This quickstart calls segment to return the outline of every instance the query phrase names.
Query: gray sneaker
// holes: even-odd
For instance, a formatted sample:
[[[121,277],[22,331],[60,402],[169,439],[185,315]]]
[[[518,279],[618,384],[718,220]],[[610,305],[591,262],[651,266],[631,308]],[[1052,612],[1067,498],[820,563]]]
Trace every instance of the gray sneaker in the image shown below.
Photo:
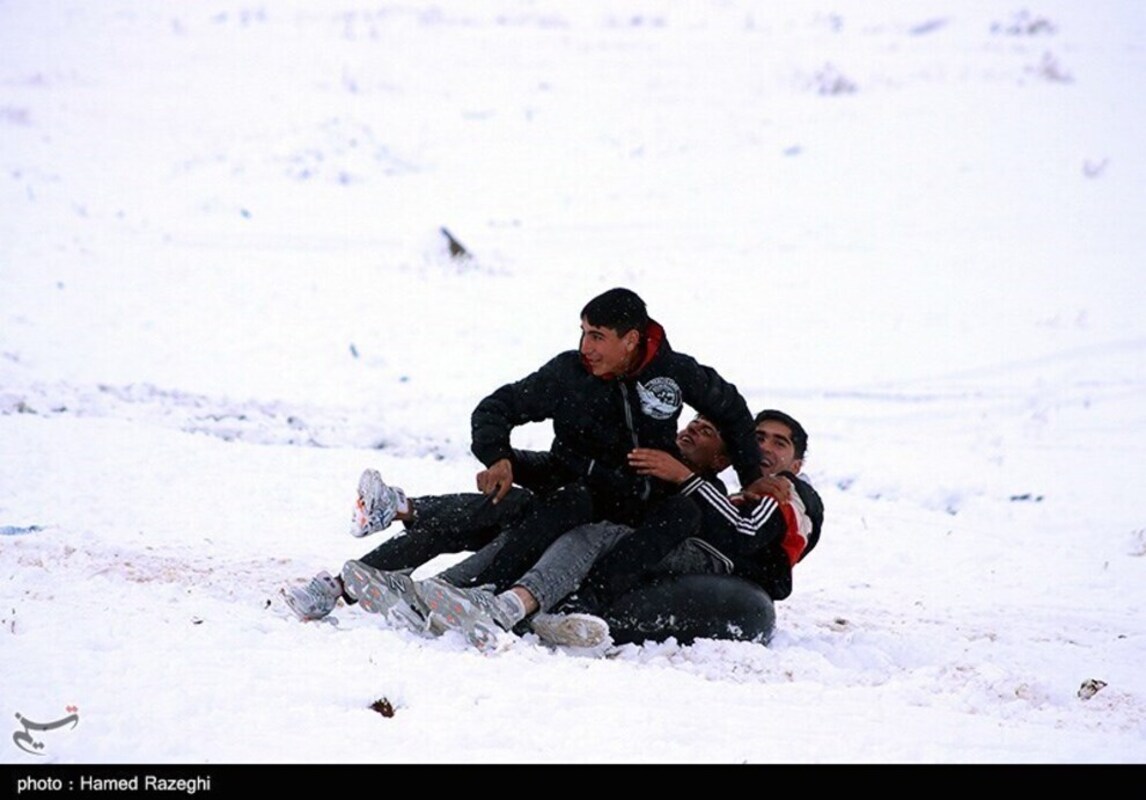
[[[342,572],[342,580],[347,595],[357,601],[361,608],[367,612],[384,615],[395,626],[406,627],[419,633],[425,633],[429,627],[429,610],[418,596],[414,581],[403,572],[379,570],[361,562],[352,560],[345,563]]]
[[[307,621],[321,619],[332,613],[342,593],[342,585],[326,571],[318,573],[307,585],[285,588],[281,590],[285,603],[300,620]]]
[[[400,508],[407,505],[406,496],[402,489],[385,484],[377,470],[367,469],[362,474],[358,485],[356,502],[352,520],[351,534],[359,538],[369,535],[386,528],[393,522]]]
[[[591,648],[603,644],[609,637],[609,628],[607,622],[599,617],[582,613],[537,613],[529,621],[530,628],[542,641],[552,645]]]
[[[481,650],[488,650],[494,647],[501,632],[512,630],[516,621],[511,610],[501,598],[489,591],[479,588],[458,588],[438,578],[431,578],[417,582],[417,592],[430,612],[433,628],[460,631],[472,645]]]

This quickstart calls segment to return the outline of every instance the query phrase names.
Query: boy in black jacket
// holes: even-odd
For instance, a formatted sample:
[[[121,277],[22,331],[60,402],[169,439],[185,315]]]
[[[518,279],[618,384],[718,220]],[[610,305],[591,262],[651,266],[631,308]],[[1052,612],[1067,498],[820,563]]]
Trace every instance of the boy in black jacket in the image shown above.
[[[696,508],[656,473],[640,473],[629,463],[628,454],[638,448],[662,450],[679,457],[675,436],[684,404],[708,418],[723,437],[731,463],[747,491],[763,491],[763,477],[750,413],[740,393],[713,370],[670,348],[663,328],[648,316],[643,300],[629,289],[617,288],[592,299],[582,310],[580,350],[562,353],[525,379],[502,387],[481,401],[472,414],[473,452],[487,467],[477,474],[478,489],[496,506],[506,499],[515,482],[535,492],[538,497],[524,501],[518,488],[511,504],[518,519],[511,536],[499,537],[500,546],[476,581],[495,584],[521,575],[561,533],[586,522],[605,520],[638,527],[642,538],[645,532],[688,530],[695,525]],[[368,471],[360,484],[354,534],[366,535],[411,511],[406,497]],[[548,453],[526,455],[511,449],[510,435],[514,426],[551,419],[555,437]],[[389,555],[375,551],[363,559],[368,566],[402,570]],[[491,526],[462,531],[478,546],[491,540]],[[388,549],[425,552],[424,542],[404,538]],[[479,506],[480,513],[497,520],[500,509]],[[335,584],[328,575],[319,594],[328,594]],[[303,617],[309,612],[293,607]]]
[[[629,461],[629,452],[639,448],[660,450],[679,457],[676,440],[680,416],[686,405],[709,420],[721,435],[730,462],[746,492],[763,492],[765,485],[751,414],[740,392],[713,369],[671,349],[662,326],[648,316],[644,301],[630,289],[614,288],[592,299],[582,310],[580,349],[561,353],[526,378],[501,387],[478,403],[471,419],[473,453],[488,467],[477,475],[478,489],[498,504],[515,482],[540,494],[533,512],[504,541],[499,551],[471,585],[500,584],[521,575],[564,532],[586,522],[607,521],[639,528],[635,549],[646,533],[659,538],[695,525],[696,507],[676,494],[676,487],[656,474],[637,472]],[[511,448],[510,437],[515,426],[551,420],[555,436],[546,458],[538,462],[524,460]]]
[[[762,477],[751,416],[742,395],[713,369],[671,349],[662,326],[648,316],[644,302],[633,291],[617,287],[593,299],[582,309],[580,350],[561,353],[525,379],[501,387],[478,403],[471,417],[473,454],[488,468],[478,475],[478,489],[498,502],[515,481],[529,488],[546,489],[584,479],[594,495],[597,516],[625,523],[638,520],[652,499],[672,493],[657,478],[637,475],[626,461],[629,451],[640,446],[676,453],[675,441],[683,406],[687,405],[710,420],[721,434],[742,486],[748,487]],[[519,425],[550,420],[555,431],[550,460],[540,473],[519,464],[510,444],[511,430]]]

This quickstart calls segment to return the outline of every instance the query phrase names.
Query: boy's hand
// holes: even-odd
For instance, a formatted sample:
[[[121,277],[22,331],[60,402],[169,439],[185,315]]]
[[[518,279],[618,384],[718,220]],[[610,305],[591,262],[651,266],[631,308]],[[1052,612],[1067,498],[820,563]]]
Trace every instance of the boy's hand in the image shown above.
[[[694,473],[676,458],[667,452],[650,448],[636,448],[628,453],[628,462],[631,468],[640,475],[647,475],[676,484],[681,484]]]
[[[513,483],[513,472],[511,462],[507,459],[501,459],[489,467],[477,473],[476,480],[478,490],[483,494],[492,497],[492,503],[496,504],[507,495]]]
[[[755,481],[740,493],[739,497],[757,500],[764,496],[772,497],[780,504],[791,500],[793,488],[791,483],[787,478],[776,476],[765,476]],[[733,502],[739,505],[741,501],[734,498]]]

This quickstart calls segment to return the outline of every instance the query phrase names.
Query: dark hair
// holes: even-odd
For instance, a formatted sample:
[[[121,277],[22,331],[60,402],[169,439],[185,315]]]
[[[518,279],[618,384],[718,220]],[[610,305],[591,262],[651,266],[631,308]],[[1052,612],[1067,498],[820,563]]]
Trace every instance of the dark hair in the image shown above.
[[[767,409],[758,413],[755,418],[755,425],[765,421],[775,421],[785,425],[790,429],[796,459],[803,459],[807,449],[808,437],[807,433],[801,424],[791,416],[781,411],[773,409]]]
[[[623,288],[614,288],[590,300],[582,310],[581,317],[593,326],[610,328],[621,336],[631,330],[636,330],[643,336],[647,328],[649,319],[644,301],[633,291]]]

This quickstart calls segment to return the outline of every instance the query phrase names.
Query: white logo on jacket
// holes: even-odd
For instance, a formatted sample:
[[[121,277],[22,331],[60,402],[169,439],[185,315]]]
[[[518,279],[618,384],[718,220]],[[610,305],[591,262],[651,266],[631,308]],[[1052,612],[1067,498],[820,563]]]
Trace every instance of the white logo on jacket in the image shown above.
[[[636,387],[642,412],[653,419],[664,420],[674,417],[680,410],[682,406],[682,393],[678,384],[672,378],[661,376],[649,381],[647,385],[638,382]]]

